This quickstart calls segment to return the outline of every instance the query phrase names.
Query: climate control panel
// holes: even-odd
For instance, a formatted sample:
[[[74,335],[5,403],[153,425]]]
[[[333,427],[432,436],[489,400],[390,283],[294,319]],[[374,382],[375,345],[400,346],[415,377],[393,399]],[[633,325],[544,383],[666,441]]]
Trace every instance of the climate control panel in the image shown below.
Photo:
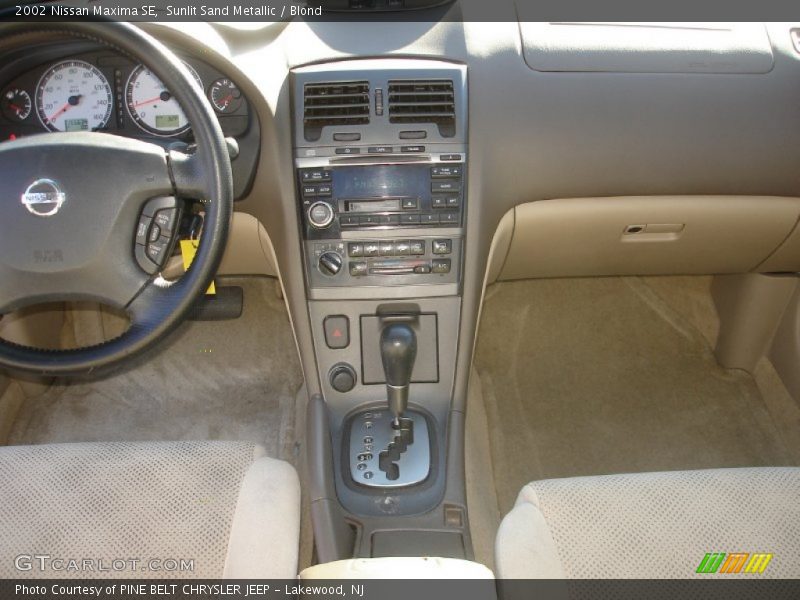
[[[378,239],[364,238],[329,241],[306,241],[306,268],[311,288],[359,286],[386,286],[424,284],[453,284],[458,282],[463,239],[460,234],[446,236],[416,236],[412,238],[392,239]]]
[[[452,254],[453,239],[417,239],[413,240],[347,242],[347,250],[349,274],[354,277],[362,277],[368,275],[435,274],[448,274],[452,268],[452,260],[448,255],[447,259],[442,256]]]

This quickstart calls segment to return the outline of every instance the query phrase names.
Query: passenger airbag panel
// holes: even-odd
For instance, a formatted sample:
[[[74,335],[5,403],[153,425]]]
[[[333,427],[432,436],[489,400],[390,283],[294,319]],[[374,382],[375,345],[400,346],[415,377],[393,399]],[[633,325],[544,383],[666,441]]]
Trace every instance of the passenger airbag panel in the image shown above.
[[[590,72],[760,74],[769,72],[773,67],[773,56],[769,38],[763,24],[757,23],[558,23],[524,22],[525,4],[518,4],[524,56],[529,68],[540,71],[571,72]]]

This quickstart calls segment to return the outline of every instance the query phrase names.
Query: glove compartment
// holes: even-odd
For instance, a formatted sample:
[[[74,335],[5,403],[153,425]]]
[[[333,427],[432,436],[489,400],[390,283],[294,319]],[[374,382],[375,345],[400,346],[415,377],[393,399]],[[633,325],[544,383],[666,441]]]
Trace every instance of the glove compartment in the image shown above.
[[[637,197],[581,198],[536,201],[520,205],[514,209],[514,230],[499,280],[531,278],[588,276],[740,273],[757,271],[775,253],[782,256],[788,253],[777,251],[785,241],[790,242],[800,214],[800,199],[783,197],[723,196],[643,196]],[[800,270],[800,254],[783,258],[778,264],[782,270]]]

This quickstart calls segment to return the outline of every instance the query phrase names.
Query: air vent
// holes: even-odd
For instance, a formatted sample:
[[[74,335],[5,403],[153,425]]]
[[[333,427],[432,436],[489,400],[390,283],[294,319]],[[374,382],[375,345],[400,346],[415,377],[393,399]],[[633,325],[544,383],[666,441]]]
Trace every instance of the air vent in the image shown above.
[[[365,81],[341,82],[309,84],[304,85],[304,135],[306,140],[311,142],[319,140],[323,128],[327,126],[336,126],[368,124],[370,111],[369,84]]]
[[[437,123],[441,137],[453,137],[455,133],[455,106],[453,80],[394,80],[389,82],[388,89],[389,101],[389,117],[391,123]]]

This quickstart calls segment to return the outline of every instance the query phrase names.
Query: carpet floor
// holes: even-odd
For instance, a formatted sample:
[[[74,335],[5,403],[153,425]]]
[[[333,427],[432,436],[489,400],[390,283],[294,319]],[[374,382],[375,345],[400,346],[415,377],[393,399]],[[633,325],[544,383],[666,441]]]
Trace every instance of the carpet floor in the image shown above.
[[[709,293],[710,278],[614,278],[524,281],[495,284],[487,292],[475,359],[487,412],[491,454],[500,514],[508,512],[523,484],[535,479],[631,472],[747,466],[799,464],[800,434],[792,441],[783,424],[789,418],[796,418],[797,406],[784,398],[766,401],[753,376],[743,371],[722,369],[714,359],[711,342],[718,326]]]
[[[239,319],[209,322],[186,322],[153,354],[134,368],[97,381],[54,385],[41,396],[25,401],[11,429],[8,444],[32,444],[65,442],[169,440],[242,440],[262,443],[271,456],[290,459],[294,442],[295,394],[302,384],[302,373],[284,302],[276,297],[273,280],[255,277],[226,279],[221,284],[242,286],[244,293],[244,311]]]

